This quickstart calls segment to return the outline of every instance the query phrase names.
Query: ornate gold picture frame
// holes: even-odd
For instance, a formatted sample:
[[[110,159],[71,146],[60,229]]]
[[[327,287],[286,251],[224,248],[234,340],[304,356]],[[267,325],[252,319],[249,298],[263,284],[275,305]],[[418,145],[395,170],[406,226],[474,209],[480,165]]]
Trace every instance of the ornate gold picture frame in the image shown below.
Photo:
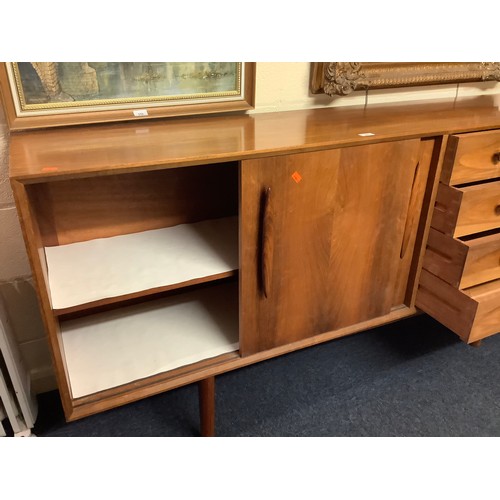
[[[312,64],[311,70],[310,89],[313,94],[319,94],[323,93],[332,96],[344,96],[359,90],[381,89],[416,86],[469,82],[492,81],[500,81],[500,63],[495,62],[431,63],[416,63],[404,62],[400,63],[334,62],[317,62]]]
[[[0,91],[10,129],[15,130],[115,121],[138,120],[153,118],[247,110],[253,108],[255,91],[255,63],[229,62],[155,62],[151,63],[123,62],[103,62],[91,63],[69,62],[11,62],[0,64]]]

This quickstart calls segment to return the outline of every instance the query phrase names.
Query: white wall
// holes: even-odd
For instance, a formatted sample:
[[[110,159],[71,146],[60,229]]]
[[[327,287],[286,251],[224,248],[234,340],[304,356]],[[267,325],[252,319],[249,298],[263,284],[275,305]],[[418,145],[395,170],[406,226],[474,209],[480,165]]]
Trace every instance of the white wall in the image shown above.
[[[3,111],[0,106],[0,295],[5,301],[26,364],[31,371],[34,389],[40,393],[55,387],[50,358],[44,335],[30,271],[8,178],[8,132]],[[344,97],[311,96],[308,92],[310,63],[299,62],[275,63],[257,63],[256,94],[256,106],[252,113],[269,112],[318,107],[364,104],[366,96],[364,92]],[[445,98],[462,98],[468,96],[489,94],[494,96],[500,106],[500,83],[478,83],[405,89],[370,91],[367,98],[368,105],[383,102],[388,102]]]
[[[363,105],[367,97],[367,105],[388,102],[398,102],[446,98],[460,98],[482,95],[494,95],[500,106],[500,82],[480,82],[474,83],[405,88],[386,90],[370,90],[366,96],[365,92],[357,92],[353,95],[332,97],[323,95],[309,95],[309,83],[310,63],[299,62],[275,63],[257,63],[256,94],[256,106],[254,112],[268,112],[308,108],[354,105]]]

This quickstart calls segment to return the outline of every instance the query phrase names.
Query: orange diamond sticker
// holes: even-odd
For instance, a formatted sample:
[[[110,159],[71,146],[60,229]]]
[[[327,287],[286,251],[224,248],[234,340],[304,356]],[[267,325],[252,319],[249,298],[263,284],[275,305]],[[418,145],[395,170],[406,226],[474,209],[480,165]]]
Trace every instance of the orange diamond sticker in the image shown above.
[[[296,171],[291,175],[292,178],[297,184],[302,180],[302,176]]]

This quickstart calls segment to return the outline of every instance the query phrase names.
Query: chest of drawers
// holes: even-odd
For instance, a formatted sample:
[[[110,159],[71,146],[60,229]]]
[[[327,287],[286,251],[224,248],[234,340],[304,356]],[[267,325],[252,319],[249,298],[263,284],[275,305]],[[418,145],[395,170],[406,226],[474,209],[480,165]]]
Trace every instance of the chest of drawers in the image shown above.
[[[466,342],[473,343],[498,332],[500,320],[500,130],[493,130],[466,134],[458,134],[450,136],[447,147],[429,235],[417,299],[417,306],[454,331]]]

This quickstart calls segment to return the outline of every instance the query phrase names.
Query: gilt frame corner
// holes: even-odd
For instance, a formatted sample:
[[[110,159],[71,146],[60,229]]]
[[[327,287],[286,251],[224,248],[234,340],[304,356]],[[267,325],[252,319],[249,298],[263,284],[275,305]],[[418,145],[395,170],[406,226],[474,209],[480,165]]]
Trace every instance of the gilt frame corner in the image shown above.
[[[365,91],[373,89],[384,89],[404,87],[447,84],[469,82],[500,81],[500,62],[462,62],[456,63],[436,62],[424,62],[420,63],[406,62],[316,62],[311,64],[310,83],[310,90],[312,94],[325,94],[331,96],[346,96],[355,91]]]

